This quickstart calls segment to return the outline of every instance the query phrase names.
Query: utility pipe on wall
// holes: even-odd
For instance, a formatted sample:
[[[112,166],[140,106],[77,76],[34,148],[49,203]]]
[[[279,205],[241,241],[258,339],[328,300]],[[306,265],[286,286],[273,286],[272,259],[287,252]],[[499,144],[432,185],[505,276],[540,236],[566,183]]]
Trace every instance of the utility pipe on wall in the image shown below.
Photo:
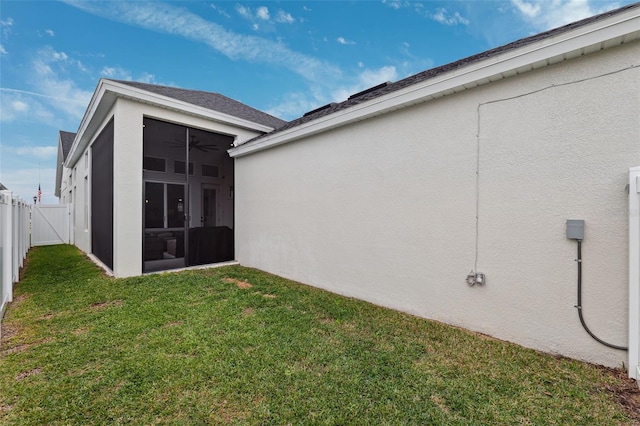
[[[583,315],[582,300],[582,257],[581,252],[582,240],[578,238],[577,243],[577,257],[576,261],[578,266],[577,291],[577,303],[576,308],[578,309],[578,313],[580,321],[583,327],[592,338],[602,344],[609,347],[620,350],[628,350],[628,347],[616,345],[607,342],[599,338],[590,330],[585,321]]]

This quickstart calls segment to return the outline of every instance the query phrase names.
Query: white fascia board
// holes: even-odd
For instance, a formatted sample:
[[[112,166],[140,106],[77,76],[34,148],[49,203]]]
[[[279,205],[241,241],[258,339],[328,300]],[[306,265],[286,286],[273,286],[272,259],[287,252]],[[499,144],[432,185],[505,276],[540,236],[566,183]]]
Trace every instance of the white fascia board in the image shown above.
[[[148,103],[167,108],[198,116],[222,123],[233,125],[237,127],[264,132],[269,132],[273,130],[272,127],[260,124],[234,116],[216,111],[172,98],[127,85],[122,83],[106,80],[109,90],[119,95],[141,102]]]
[[[559,62],[572,52],[579,52],[590,46],[600,44],[602,50],[606,41],[619,38],[620,44],[640,38],[640,8],[634,8],[625,12],[530,44],[519,48],[515,48],[489,58],[472,63],[467,66],[455,70],[449,71],[415,84],[357,105],[280,132],[262,137],[258,140],[229,150],[231,157],[238,157],[303,138],[354,122],[442,96],[447,92],[456,93],[489,81],[493,77],[514,74],[514,70],[533,69],[534,65]]]
[[[91,122],[96,118],[100,121],[103,117],[95,117],[97,111],[103,102],[114,102],[117,97],[132,99],[138,102],[150,104],[215,121],[246,129],[267,133],[275,129],[271,127],[195,105],[186,102],[106,79],[101,79],[86,111],[67,159],[68,167],[77,161],[77,156],[81,153],[77,152],[79,146],[84,147],[88,142],[87,138],[93,135],[85,135]],[[108,95],[112,95],[114,99],[108,99]]]

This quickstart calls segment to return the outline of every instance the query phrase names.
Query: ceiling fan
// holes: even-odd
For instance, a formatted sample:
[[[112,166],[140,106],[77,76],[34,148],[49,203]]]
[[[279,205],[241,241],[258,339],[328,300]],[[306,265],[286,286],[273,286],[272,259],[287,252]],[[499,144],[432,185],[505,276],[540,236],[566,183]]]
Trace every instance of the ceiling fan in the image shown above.
[[[213,151],[218,150],[217,144],[209,144],[203,143],[197,139],[194,135],[190,136],[189,150],[193,149],[197,149],[203,152]],[[185,144],[183,140],[176,139],[171,142],[165,142],[172,147],[177,148],[184,148]]]

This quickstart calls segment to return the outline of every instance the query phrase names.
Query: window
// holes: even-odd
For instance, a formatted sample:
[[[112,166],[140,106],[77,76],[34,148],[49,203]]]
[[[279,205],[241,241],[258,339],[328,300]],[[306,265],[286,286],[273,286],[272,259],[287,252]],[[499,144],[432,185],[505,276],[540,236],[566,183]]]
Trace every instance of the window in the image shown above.
[[[147,182],[145,186],[145,228],[164,228],[164,183]]]
[[[205,177],[209,177],[218,178],[219,176],[219,167],[217,166],[212,165],[202,164],[202,176]]]
[[[166,172],[166,166],[165,159],[146,156],[144,156],[143,161],[143,169],[149,171]]]
[[[88,177],[85,177],[84,180],[84,229],[88,231],[89,220],[88,215],[89,217],[88,208],[89,210],[88,203]]]
[[[185,162],[183,161],[177,161],[177,159],[174,163],[174,172],[177,174],[184,174],[185,172]],[[191,161],[189,164],[189,175],[193,175],[194,173],[193,163]]]
[[[87,171],[89,162],[88,157],[88,151],[86,151],[84,155],[85,165],[85,171],[86,169]]]
[[[177,184],[157,182],[145,182],[145,228],[149,229],[160,228],[175,228],[184,227],[186,210],[185,201],[185,188],[183,184]]]

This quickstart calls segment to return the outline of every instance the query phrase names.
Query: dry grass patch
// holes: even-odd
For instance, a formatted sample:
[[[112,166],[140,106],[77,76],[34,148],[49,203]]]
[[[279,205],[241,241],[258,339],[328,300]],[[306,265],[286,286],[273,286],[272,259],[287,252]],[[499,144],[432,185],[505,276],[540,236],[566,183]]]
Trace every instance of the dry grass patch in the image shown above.
[[[243,289],[247,289],[253,287],[250,283],[246,281],[228,277],[226,277],[222,279],[222,281],[228,284],[235,284],[238,288]]]
[[[236,423],[247,418],[250,412],[249,411],[230,404],[225,400],[218,402],[214,402],[209,415],[210,421],[214,422],[214,424],[229,424]]]
[[[33,342],[17,344],[17,345],[7,348],[0,352],[4,356],[11,354],[25,351],[37,346],[48,343],[52,342],[54,340],[51,338],[44,338],[46,339],[41,339]]]
[[[1,324],[2,328],[0,334],[0,347],[7,341],[12,339],[20,333],[20,327],[10,324],[5,324],[6,321]]]
[[[28,371],[23,372],[17,375],[15,378],[16,381],[20,381],[25,379],[34,375],[40,374],[43,370],[40,368],[35,368]]]

